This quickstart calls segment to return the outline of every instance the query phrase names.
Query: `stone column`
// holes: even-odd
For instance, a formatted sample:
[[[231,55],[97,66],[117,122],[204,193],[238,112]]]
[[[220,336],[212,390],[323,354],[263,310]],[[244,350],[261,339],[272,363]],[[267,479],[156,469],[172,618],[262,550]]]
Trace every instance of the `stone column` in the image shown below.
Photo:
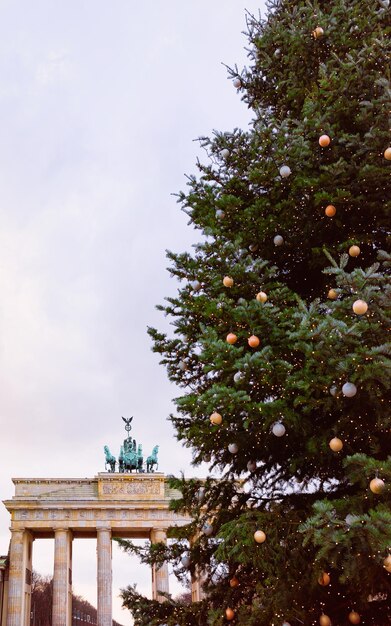
[[[32,548],[32,535],[24,529],[11,529],[11,539],[9,561],[8,600],[7,609],[7,617],[6,626],[28,626],[30,621],[29,608],[29,600],[31,593],[31,570]]]
[[[169,593],[169,587],[168,564],[164,563],[160,568],[155,565],[152,566],[152,598],[158,600],[159,602],[163,602],[167,600],[165,596],[161,595],[159,592]],[[150,536],[151,543],[162,543],[166,544],[167,540],[166,531],[165,529],[151,529]]]
[[[23,541],[24,531],[11,529],[11,538],[9,558],[9,576],[8,599],[7,626],[22,626],[22,613],[24,589],[24,575],[23,552]]]
[[[71,532],[66,529],[55,529],[55,542],[54,563],[53,588],[52,626],[70,626],[72,613],[71,598],[72,589],[71,572],[72,538]]]
[[[112,553],[111,532],[111,528],[97,528],[97,583],[98,587],[97,608],[97,626],[112,626]]]
[[[198,565],[196,565],[194,571],[191,575],[191,590],[192,602],[199,602],[204,598],[204,594],[202,589],[202,585],[204,577],[202,571]],[[190,540],[190,546],[192,546],[198,538],[199,535],[194,535]]]
[[[25,626],[30,626],[31,602],[32,569],[32,558],[33,540],[33,536],[30,531],[25,531],[24,536],[24,550],[25,572],[25,579],[24,602],[23,613],[24,611],[24,622]]]
[[[205,595],[202,589],[202,585],[203,579],[202,575],[198,566],[196,566],[195,571],[191,578],[191,588],[192,602],[198,602],[203,599]]]

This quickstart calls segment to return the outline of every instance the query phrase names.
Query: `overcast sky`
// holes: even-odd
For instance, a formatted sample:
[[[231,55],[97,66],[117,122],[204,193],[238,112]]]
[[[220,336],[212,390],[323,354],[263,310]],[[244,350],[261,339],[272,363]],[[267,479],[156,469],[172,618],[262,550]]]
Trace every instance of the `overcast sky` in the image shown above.
[[[167,417],[172,410],[171,399],[180,392],[170,384],[146,333],[148,324],[164,328],[166,321],[153,307],[177,288],[166,271],[165,249],[184,250],[197,238],[171,194],[185,187],[185,174],[194,173],[198,146],[193,140],[212,131],[246,127],[251,117],[228,78],[223,64],[245,64],[245,9],[257,13],[261,0],[156,0],[150,3],[131,0],[0,0],[0,422],[1,452],[0,499],[13,496],[11,477],[91,477],[104,469],[103,445],[107,443],[116,455],[124,435],[121,415],[134,416],[133,433],[147,455],[156,443],[160,443],[159,469],[170,474],[189,469],[190,453],[175,440]],[[76,547],[75,590],[95,603],[95,543]],[[129,557],[114,555],[114,571],[116,587],[137,581],[141,590],[150,591],[149,572],[130,565]],[[35,569],[51,567],[52,542],[37,541]],[[0,505],[0,553],[7,553],[9,538],[9,515]],[[127,625],[132,622],[116,601],[115,618]]]

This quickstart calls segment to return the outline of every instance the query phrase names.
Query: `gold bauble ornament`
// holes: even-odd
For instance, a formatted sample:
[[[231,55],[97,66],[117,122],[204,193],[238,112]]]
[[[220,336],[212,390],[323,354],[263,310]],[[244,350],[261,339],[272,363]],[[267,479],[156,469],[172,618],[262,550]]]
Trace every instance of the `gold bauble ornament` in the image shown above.
[[[316,39],[320,38],[324,35],[324,31],[322,27],[319,26],[315,28],[315,29],[312,33],[313,37]]]
[[[388,147],[384,152],[384,158],[387,160],[391,160],[391,147]]]
[[[215,425],[221,425],[222,421],[222,415],[216,412],[213,412],[210,416],[210,422]]]
[[[259,530],[257,530],[254,534],[254,538],[257,543],[263,543],[266,539],[266,535],[263,531]]]
[[[229,333],[226,338],[226,341],[230,344],[232,345],[235,344],[238,338],[234,333]]]
[[[359,256],[359,255],[361,251],[358,245],[352,245],[349,249],[349,254],[351,257],[355,257]]]
[[[232,609],[228,607],[225,612],[226,618],[226,619],[230,621],[234,619],[235,615],[235,613]]]
[[[378,478],[375,478],[370,481],[370,485],[369,486],[371,491],[375,494],[381,494],[385,488],[385,484],[383,480]]]
[[[226,275],[223,279],[223,283],[225,287],[230,288],[233,286],[234,282],[234,281],[231,277],[227,276]]]
[[[236,588],[239,584],[239,580],[235,577],[237,576],[233,576],[230,580],[229,583],[231,588]]]
[[[329,445],[332,451],[337,452],[341,451],[343,447],[343,442],[339,438],[335,437],[334,438],[330,440]]]
[[[333,217],[336,213],[336,207],[333,205],[328,205],[325,210],[325,215],[329,217]]]
[[[391,573],[391,554],[390,554],[384,559],[383,564],[383,565],[386,570],[386,571]]]
[[[264,303],[267,301],[268,297],[266,293],[262,291],[260,291],[257,295],[256,297],[257,301],[262,302],[260,303]]]
[[[349,622],[353,624],[359,624],[361,620],[360,615],[355,611],[351,611],[348,616]]]
[[[320,136],[319,141],[319,145],[322,147],[327,147],[330,145],[331,139],[328,135],[324,134],[325,135]]]
[[[320,626],[331,626],[331,621],[330,617],[325,614],[322,614],[319,619]]]
[[[255,348],[259,346],[260,342],[259,338],[257,336],[253,335],[248,339],[248,343],[250,347]]]
[[[318,583],[322,586],[327,586],[330,582],[330,576],[326,572],[322,572],[318,579]]]
[[[352,308],[355,314],[359,315],[363,315],[367,312],[368,308],[368,304],[363,300],[359,299],[353,303]]]
[[[335,289],[331,289],[328,291],[327,298],[330,299],[334,300],[338,298],[338,294],[336,290]]]

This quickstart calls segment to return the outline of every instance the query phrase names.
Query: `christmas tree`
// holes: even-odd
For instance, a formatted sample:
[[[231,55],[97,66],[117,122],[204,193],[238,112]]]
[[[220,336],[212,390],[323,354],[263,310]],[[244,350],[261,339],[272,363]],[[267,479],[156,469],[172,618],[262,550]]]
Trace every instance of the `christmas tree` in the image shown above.
[[[203,237],[191,253],[169,254],[171,274],[181,282],[177,295],[159,308],[171,318],[174,329],[172,336],[148,329],[170,377],[184,392],[176,401],[177,414],[170,416],[180,442],[192,448],[194,466],[207,461],[212,472],[206,480],[171,478],[171,484],[183,493],[171,506],[192,516],[191,524],[171,531],[172,543],[139,548],[122,541],[123,547],[151,564],[171,560],[179,579],[197,576],[203,583],[204,599],[189,605],[169,600],[162,604],[144,599],[131,587],[123,591],[124,604],[132,610],[137,624],[204,625],[240,624],[248,626],[370,624],[391,624],[391,420],[389,408],[390,348],[386,342],[389,325],[391,257],[387,254],[390,163],[390,0],[280,0],[269,3],[267,18],[247,16],[249,68],[229,68],[229,77],[254,116],[248,131],[219,132],[200,140],[207,154],[206,163],[198,163],[199,175],[190,177],[187,191],[179,194],[179,202]]]

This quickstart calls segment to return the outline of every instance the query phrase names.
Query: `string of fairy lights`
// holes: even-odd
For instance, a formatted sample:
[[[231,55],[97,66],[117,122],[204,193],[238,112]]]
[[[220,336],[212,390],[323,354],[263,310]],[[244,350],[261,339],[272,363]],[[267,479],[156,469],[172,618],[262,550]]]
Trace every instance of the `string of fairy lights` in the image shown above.
[[[330,395],[337,398],[341,393],[344,398],[352,398],[357,395],[358,388],[353,382],[346,380],[339,389],[336,384],[330,387]],[[369,312],[369,304],[362,298],[358,298],[353,301],[351,308],[354,314],[361,318]],[[373,494],[381,495],[385,488],[385,482],[376,475],[369,481],[369,489]],[[344,449],[344,441],[336,434],[328,443],[330,450],[337,454]],[[283,437],[286,433],[286,426],[280,420],[271,424],[271,433],[278,438]],[[215,410],[208,416],[212,427],[220,427],[224,421],[223,415],[219,411]],[[247,336],[247,346],[255,351],[261,344],[260,338],[254,333]],[[332,143],[332,138],[324,132],[318,139],[319,147],[328,149]],[[325,206],[324,211],[325,216],[331,219],[337,215],[337,205],[329,203]],[[318,579],[319,586],[326,587],[331,583],[330,573],[322,571]],[[346,617],[351,624],[359,624],[362,618],[356,610],[351,610]],[[230,331],[226,336],[225,341],[231,346],[235,346],[239,339],[237,331]],[[254,533],[254,541],[258,544],[262,544],[267,541],[266,533],[258,528]],[[230,275],[225,275],[222,279],[223,286],[228,290],[233,289],[236,280]],[[353,259],[358,257],[361,252],[359,245],[353,243],[348,250],[348,255]],[[287,178],[292,175],[292,169],[284,163],[279,169],[281,179]],[[257,303],[264,304],[269,301],[269,294],[261,289],[256,296]],[[323,611],[319,618],[319,626],[331,626],[331,618]],[[331,301],[337,301],[341,293],[335,288],[330,288],[326,297]],[[225,619],[230,622],[236,618],[236,611],[228,606],[225,610]],[[314,39],[321,39],[324,35],[324,30],[321,26],[317,26],[312,33]],[[202,290],[202,283],[198,280],[194,280],[189,283],[194,293]],[[228,443],[228,452],[233,455],[238,454],[239,448],[237,442]],[[285,242],[282,235],[278,234],[273,237],[273,242],[276,247],[283,246]],[[213,534],[213,525],[207,522],[202,528],[204,535],[209,536]],[[384,558],[383,565],[387,572],[391,572],[391,553]],[[250,459],[247,463],[247,470],[254,473],[257,468],[256,461]],[[239,584],[239,578],[235,575],[229,579],[230,588],[236,588]],[[233,81],[234,88],[240,89],[244,86],[241,79],[238,75]],[[387,147],[384,151],[383,156],[385,160],[391,161],[391,147]],[[225,211],[216,208],[216,218],[220,220],[225,219]],[[221,159],[227,159],[230,155],[230,150],[223,148],[220,152]],[[245,375],[239,371],[234,374],[234,382],[239,383]],[[185,360],[180,360],[179,368],[183,373],[189,368]],[[190,566],[190,560],[187,555],[182,562],[185,568]],[[288,622],[284,621],[281,626],[291,626]]]

